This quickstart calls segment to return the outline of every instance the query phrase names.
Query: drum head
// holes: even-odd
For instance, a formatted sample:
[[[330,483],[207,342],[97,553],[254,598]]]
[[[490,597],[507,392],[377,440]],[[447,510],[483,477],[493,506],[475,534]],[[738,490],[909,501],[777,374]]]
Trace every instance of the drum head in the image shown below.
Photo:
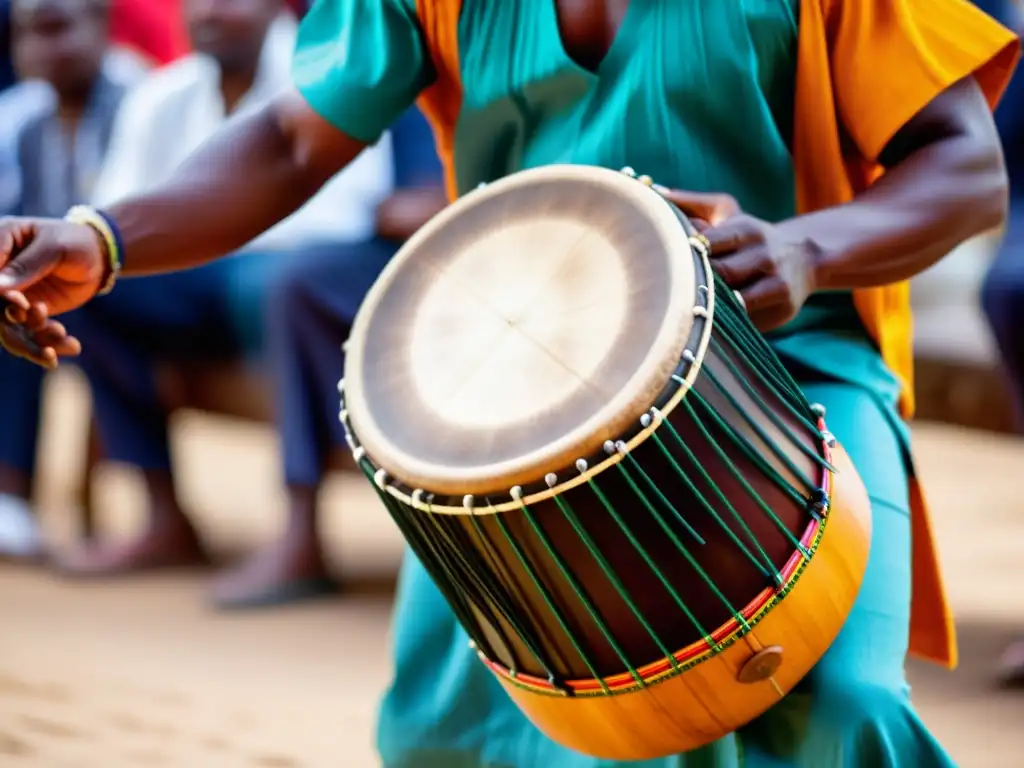
[[[369,293],[354,324],[348,348],[345,387],[350,426],[372,460],[400,483],[440,495],[507,495],[512,487],[540,482],[546,474],[572,466],[577,459],[599,453],[603,444],[632,429],[671,379],[692,326],[696,294],[694,257],[678,213],[654,190],[623,173],[586,166],[551,166],[516,174],[463,197],[430,222],[404,246]]]

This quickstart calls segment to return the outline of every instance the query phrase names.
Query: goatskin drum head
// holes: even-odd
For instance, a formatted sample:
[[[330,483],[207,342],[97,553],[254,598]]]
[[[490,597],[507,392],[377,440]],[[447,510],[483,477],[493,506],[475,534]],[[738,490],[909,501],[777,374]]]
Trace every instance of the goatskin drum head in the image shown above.
[[[621,172],[586,166],[550,166],[518,173],[465,195],[423,227],[397,254],[367,296],[352,328],[346,360],[345,393],[351,428],[373,462],[407,487],[446,496],[508,494],[511,487],[539,482],[549,473],[573,465],[577,458],[594,455],[640,420],[669,381],[692,327],[696,285],[693,253],[678,212],[652,188]]]

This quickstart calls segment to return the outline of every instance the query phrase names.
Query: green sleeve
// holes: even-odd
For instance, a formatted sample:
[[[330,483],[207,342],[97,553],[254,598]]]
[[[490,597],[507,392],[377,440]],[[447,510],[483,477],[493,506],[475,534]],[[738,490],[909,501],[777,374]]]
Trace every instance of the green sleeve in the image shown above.
[[[293,66],[293,77],[296,87],[315,111],[344,133],[365,143],[373,143],[434,79],[435,74],[415,10],[415,0],[317,0],[301,23]]]

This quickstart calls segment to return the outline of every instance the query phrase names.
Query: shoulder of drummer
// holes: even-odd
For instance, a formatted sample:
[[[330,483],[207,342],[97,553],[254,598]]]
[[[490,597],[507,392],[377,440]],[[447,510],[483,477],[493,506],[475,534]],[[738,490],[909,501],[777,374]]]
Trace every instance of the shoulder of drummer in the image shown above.
[[[1019,37],[973,4],[960,0],[815,0],[800,6],[800,66],[820,71],[822,79],[831,83],[832,97],[845,129],[863,157],[875,162],[897,132],[941,93],[962,80],[973,76],[994,109],[1009,81],[1019,55]]]

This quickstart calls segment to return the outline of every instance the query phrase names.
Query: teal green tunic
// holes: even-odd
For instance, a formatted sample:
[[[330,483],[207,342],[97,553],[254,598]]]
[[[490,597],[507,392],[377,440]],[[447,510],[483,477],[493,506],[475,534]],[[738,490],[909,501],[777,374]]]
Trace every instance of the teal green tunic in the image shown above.
[[[573,62],[562,45],[553,0],[464,0],[458,33],[464,95],[455,137],[455,172],[460,192],[524,168],[562,162],[637,169],[669,187],[731,193],[747,212],[771,222],[794,216],[795,196],[789,141],[793,113],[798,0],[634,0],[607,56],[593,73]],[[813,399],[828,406],[831,427],[856,462],[873,501],[875,532],[868,572],[858,603],[839,639],[799,691],[741,733],[689,755],[644,763],[648,768],[754,766],[952,766],[910,707],[903,671],[908,638],[910,551],[905,429],[896,412],[898,386],[861,324],[848,293],[813,296],[797,319],[770,339]],[[396,676],[382,706],[378,745],[387,768],[594,768],[618,765],[574,754],[550,741],[530,725],[471,654],[466,637],[418,562],[408,555],[402,574],[395,617]],[[312,107],[345,133],[372,143],[435,77],[411,0],[319,0],[303,24],[295,65],[295,82]]]

